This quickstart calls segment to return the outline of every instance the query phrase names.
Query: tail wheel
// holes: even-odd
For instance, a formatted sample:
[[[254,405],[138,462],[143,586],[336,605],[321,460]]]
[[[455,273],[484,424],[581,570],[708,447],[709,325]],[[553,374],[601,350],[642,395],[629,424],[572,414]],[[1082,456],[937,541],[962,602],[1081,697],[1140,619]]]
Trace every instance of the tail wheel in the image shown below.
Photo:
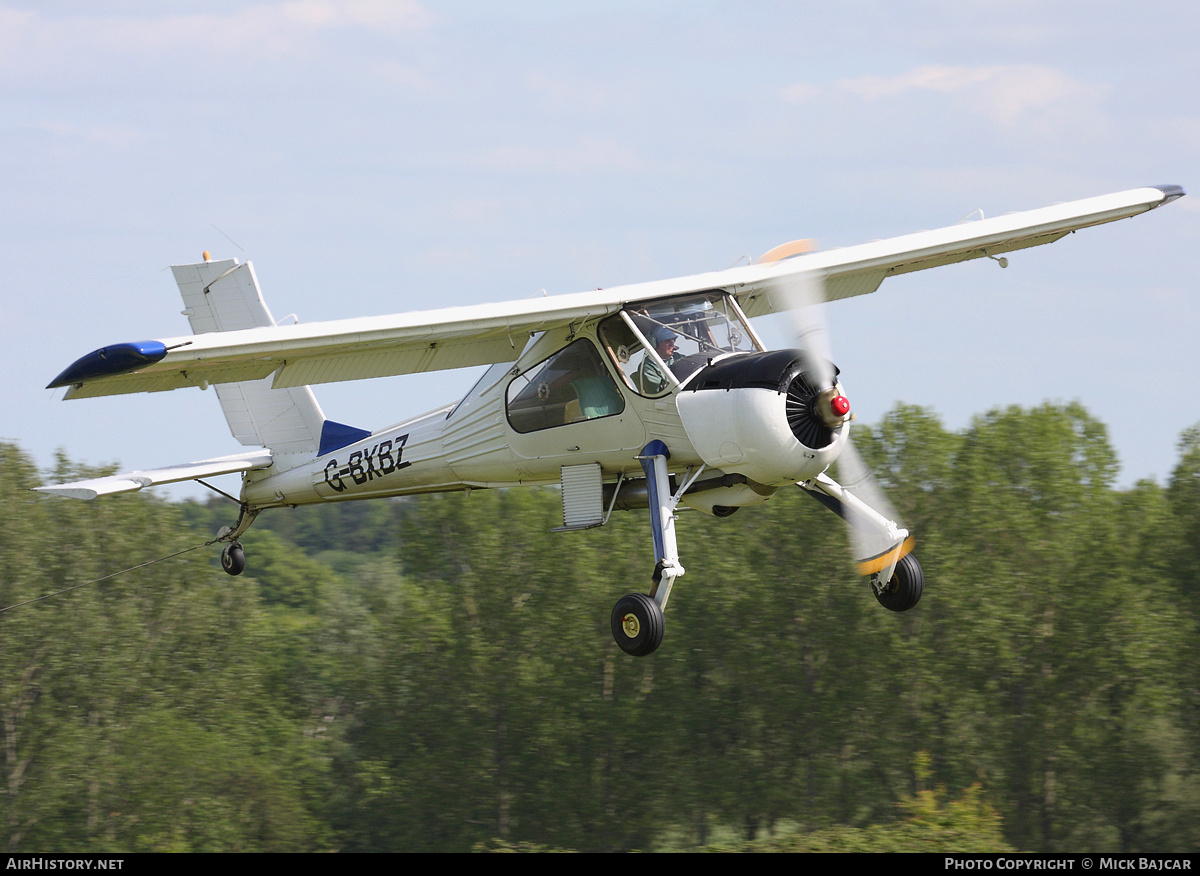
[[[239,575],[244,571],[246,564],[244,551],[240,543],[234,542],[225,547],[222,552],[221,559],[222,567],[227,574],[235,576]]]
[[[921,565],[913,554],[907,554],[897,563],[893,574],[887,585],[876,593],[876,598],[880,604],[891,611],[902,612],[913,608],[919,601],[923,593],[924,577]]]
[[[644,593],[631,593],[619,600],[614,607],[611,618],[611,627],[613,636],[618,645],[624,652],[633,656],[645,656],[654,652],[662,642],[665,631],[665,621],[660,607],[654,599]]]

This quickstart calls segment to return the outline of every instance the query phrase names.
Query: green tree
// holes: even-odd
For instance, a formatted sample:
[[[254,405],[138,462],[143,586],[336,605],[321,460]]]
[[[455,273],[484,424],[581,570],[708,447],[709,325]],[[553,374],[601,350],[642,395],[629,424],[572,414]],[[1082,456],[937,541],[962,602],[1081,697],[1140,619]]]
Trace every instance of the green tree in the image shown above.
[[[77,584],[80,589],[0,614],[5,649],[0,649],[0,730],[7,785],[2,803],[7,849],[114,850],[190,849],[293,850],[320,844],[324,834],[313,806],[323,778],[302,727],[288,720],[264,690],[260,666],[261,616],[254,588],[233,586],[197,552],[189,552],[100,581],[104,575],[196,546],[174,507],[138,494],[85,503],[30,493],[37,476],[15,447],[2,449],[5,544],[11,562],[0,569],[0,598],[7,605]],[[62,461],[55,477],[93,476]]]

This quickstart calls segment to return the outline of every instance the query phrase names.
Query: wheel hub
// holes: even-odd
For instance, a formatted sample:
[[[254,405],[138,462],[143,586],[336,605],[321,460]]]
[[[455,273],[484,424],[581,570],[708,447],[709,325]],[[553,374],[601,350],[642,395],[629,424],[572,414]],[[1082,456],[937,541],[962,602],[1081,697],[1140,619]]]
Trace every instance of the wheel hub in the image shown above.
[[[640,624],[635,614],[631,613],[626,613],[622,618],[622,629],[625,635],[631,638],[636,638],[640,631]]]

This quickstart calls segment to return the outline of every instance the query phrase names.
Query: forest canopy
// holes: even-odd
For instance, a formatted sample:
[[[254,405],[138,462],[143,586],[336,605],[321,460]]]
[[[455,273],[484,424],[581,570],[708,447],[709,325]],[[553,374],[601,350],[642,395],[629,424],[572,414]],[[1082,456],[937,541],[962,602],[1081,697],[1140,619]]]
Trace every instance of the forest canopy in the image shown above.
[[[677,525],[686,573],[673,592],[664,644],[651,658],[628,658],[612,643],[607,616],[618,596],[647,587],[652,557],[643,513],[620,512],[598,530],[554,534],[562,509],[555,490],[500,490],[265,512],[244,538],[249,570],[236,579],[221,573],[214,548],[196,550],[0,614],[0,843],[7,851],[391,851],[552,848],[594,851],[686,848],[1193,851],[1200,847],[1200,666],[1197,634],[1200,555],[1200,425],[1184,433],[1170,482],[1116,487],[1117,461],[1103,426],[1077,404],[993,410],[953,433],[927,410],[900,405],[872,428],[856,426],[855,438],[917,542],[927,581],[923,602],[905,615],[882,610],[850,569],[842,522],[795,489],[721,521],[691,511]],[[4,514],[0,519],[0,605],[9,606],[202,544],[237,511],[228,501],[174,503],[139,493],[84,503],[29,492],[43,477],[19,448],[0,444]],[[63,458],[46,480],[88,475]]]

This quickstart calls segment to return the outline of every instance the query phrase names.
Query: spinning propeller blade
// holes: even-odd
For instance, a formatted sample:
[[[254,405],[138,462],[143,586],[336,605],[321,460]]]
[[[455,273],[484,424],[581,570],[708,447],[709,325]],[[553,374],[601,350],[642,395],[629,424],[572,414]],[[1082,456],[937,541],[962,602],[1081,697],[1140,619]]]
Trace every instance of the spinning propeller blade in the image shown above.
[[[791,319],[800,349],[804,355],[806,371],[810,374],[813,382],[818,383],[822,389],[832,387],[836,377],[832,356],[828,329],[824,313],[824,277],[817,272],[811,271],[788,278],[780,283],[772,290],[772,294],[786,309]]]
[[[849,525],[851,544],[858,574],[872,575],[911,551],[912,539],[902,527],[893,506],[852,442],[848,441],[836,463],[842,490],[875,512],[883,520],[883,524],[850,506],[844,516]],[[853,506],[845,497],[842,504]]]
[[[841,483],[823,475],[806,484],[806,490],[845,520],[849,526],[851,546],[857,571],[864,576],[888,571],[912,549],[912,539],[898,521],[896,512],[848,436],[836,464]],[[849,412],[849,404],[841,394],[837,380],[838,372],[832,362],[830,336],[824,316],[824,277],[819,271],[809,271],[781,280],[771,293],[786,306],[796,330],[798,345],[804,357],[804,366],[814,385],[824,391],[819,402],[822,414],[838,421]]]

